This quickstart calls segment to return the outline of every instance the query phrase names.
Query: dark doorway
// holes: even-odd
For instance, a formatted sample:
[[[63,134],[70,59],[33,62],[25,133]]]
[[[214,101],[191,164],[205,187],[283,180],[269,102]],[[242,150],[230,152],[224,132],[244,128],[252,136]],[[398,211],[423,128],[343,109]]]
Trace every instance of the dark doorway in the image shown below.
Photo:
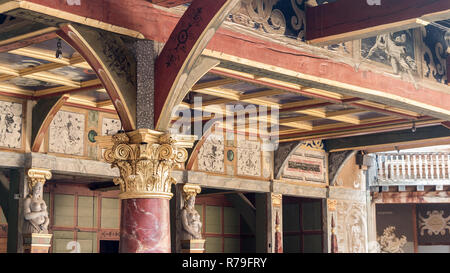
[[[119,241],[111,240],[100,240],[100,253],[119,253]]]

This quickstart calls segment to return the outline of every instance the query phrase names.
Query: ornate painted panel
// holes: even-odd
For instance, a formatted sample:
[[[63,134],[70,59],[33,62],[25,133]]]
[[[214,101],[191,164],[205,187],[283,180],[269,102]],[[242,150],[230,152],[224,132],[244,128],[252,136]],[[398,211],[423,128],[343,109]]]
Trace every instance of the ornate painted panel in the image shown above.
[[[22,128],[23,116],[22,103],[13,102],[5,101],[0,101],[0,146],[8,148],[22,148]]]
[[[327,176],[326,153],[323,149],[323,143],[320,141],[307,141],[302,143],[288,159],[283,169],[281,177],[285,180],[291,180],[299,182],[306,182],[327,183]]]
[[[418,204],[416,213],[417,219],[418,245],[438,245],[447,244],[450,240],[450,204]]]
[[[233,132],[224,132],[223,128],[213,129],[211,133],[198,142],[187,165],[187,169],[194,169],[199,171],[218,174],[235,177],[243,177],[251,179],[262,179],[267,180],[272,178],[273,174],[273,151],[264,149],[264,139],[239,135]]]
[[[223,173],[225,168],[224,165],[224,139],[223,135],[219,134],[210,134],[207,138],[200,149],[198,155],[198,159],[197,164],[199,170],[204,171],[212,172]]]
[[[72,155],[83,156],[84,154],[85,119],[85,114],[73,112],[66,111],[60,110],[55,116],[50,126],[49,131],[49,140],[48,151],[54,153],[60,153]]]
[[[261,143],[257,140],[254,141],[245,139],[245,138],[238,137],[237,142],[237,174],[245,176],[261,176]]]
[[[288,1],[274,0],[243,0],[238,8],[229,16],[228,21],[238,24],[259,32],[272,34],[276,36],[292,38],[293,39],[303,41],[305,34],[305,0],[292,0]]]
[[[446,84],[448,83],[447,68],[447,58],[448,54],[447,51],[450,44],[450,29],[446,31],[431,25],[429,26],[419,28],[421,32],[422,52],[421,56],[423,60],[423,77],[429,79],[437,81],[437,82]],[[445,26],[450,27],[450,20],[439,23]]]

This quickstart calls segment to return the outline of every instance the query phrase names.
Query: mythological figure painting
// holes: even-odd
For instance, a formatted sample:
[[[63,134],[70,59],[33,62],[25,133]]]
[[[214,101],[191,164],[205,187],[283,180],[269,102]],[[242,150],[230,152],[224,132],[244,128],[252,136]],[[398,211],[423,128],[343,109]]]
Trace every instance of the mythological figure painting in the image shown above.
[[[55,116],[50,126],[49,135],[49,152],[69,154],[82,156],[84,152],[84,141],[85,115],[82,114],[64,111],[59,111]]]
[[[0,147],[17,148],[21,148],[21,144],[22,122],[22,104],[18,103],[10,102],[0,101]]]
[[[238,138],[237,163],[237,171],[238,175],[253,176],[261,176],[261,146],[260,142],[247,140]]]
[[[387,33],[379,35],[375,37],[368,38],[361,40],[361,52],[362,62],[369,60],[381,63],[392,67],[392,74],[396,76],[400,77],[402,72],[407,74],[411,81],[415,83],[414,76],[417,71],[417,65],[415,60],[413,32],[412,30],[403,31],[392,33]]]

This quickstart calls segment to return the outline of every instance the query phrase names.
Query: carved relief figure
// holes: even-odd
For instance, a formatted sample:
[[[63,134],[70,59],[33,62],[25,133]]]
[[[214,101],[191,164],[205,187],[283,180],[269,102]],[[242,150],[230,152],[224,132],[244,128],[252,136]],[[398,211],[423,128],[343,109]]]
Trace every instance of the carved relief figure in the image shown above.
[[[43,234],[47,234],[48,232],[49,218],[47,209],[47,205],[43,199],[43,186],[45,182],[45,179],[42,174],[39,178],[34,177],[34,172],[30,170],[29,173],[30,178],[28,185],[29,189],[29,193],[27,197],[24,201],[24,216],[25,220],[23,228],[23,233],[26,234],[36,233]],[[51,177],[49,172],[44,174],[49,178]]]
[[[184,206],[180,213],[182,226],[182,230],[181,239],[186,240],[201,239],[202,224],[199,213],[195,209],[195,203],[196,191],[188,191],[185,195],[185,199]]]
[[[366,252],[366,241],[367,237],[366,233],[365,210],[365,205],[361,203],[349,201],[337,201],[336,210],[337,214],[336,223],[337,227],[336,234],[340,252],[347,253],[362,253]]]
[[[396,228],[393,226],[389,226],[384,229],[383,234],[383,235],[378,237],[377,240],[379,244],[380,248],[380,252],[385,253],[404,253],[403,249],[402,248],[407,242],[406,236],[403,235],[399,238],[396,236],[395,231]]]

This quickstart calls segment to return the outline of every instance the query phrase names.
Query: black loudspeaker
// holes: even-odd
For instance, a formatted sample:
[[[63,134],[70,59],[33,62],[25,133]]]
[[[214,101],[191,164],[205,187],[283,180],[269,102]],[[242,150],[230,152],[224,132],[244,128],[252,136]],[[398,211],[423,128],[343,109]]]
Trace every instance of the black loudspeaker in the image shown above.
[[[370,167],[372,163],[372,161],[370,157],[366,155],[360,154],[362,153],[357,153],[356,156],[356,164],[360,166],[363,166]]]

